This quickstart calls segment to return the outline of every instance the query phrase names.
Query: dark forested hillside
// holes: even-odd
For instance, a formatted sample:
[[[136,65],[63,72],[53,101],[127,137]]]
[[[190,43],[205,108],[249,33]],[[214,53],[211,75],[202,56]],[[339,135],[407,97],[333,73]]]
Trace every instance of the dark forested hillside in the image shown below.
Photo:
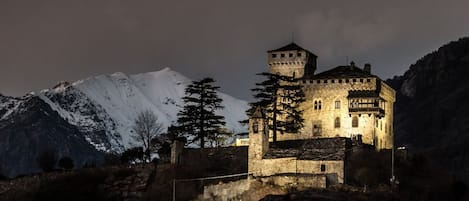
[[[457,41],[452,42],[425,56],[412,65],[404,75],[395,77],[387,81],[396,91],[397,100],[395,104],[395,139],[397,145],[408,147],[412,150],[426,153],[427,158],[458,176],[464,176],[468,181],[469,151],[468,147],[469,141],[469,38],[462,38]]]

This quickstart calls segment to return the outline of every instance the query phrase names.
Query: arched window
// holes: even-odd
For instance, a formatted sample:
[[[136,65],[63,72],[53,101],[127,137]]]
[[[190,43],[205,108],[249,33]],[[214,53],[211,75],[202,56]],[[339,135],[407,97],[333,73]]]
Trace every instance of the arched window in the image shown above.
[[[317,101],[314,101],[314,110],[317,110],[318,109],[318,105]]]
[[[334,121],[334,127],[336,128],[340,128],[340,118],[338,117],[336,117]]]
[[[359,125],[359,120],[357,116],[354,116],[352,119],[352,127],[358,127]]]
[[[319,100],[318,103],[318,110],[321,110],[322,104],[321,100]]]

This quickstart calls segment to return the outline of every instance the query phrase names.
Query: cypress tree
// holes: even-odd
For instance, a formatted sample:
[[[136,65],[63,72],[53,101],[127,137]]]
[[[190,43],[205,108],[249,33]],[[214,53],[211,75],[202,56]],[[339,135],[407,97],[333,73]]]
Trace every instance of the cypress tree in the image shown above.
[[[204,148],[207,141],[214,139],[223,134],[225,124],[224,117],[215,114],[215,110],[223,109],[223,106],[221,105],[222,99],[218,97],[217,91],[220,87],[212,85],[216,81],[211,78],[204,78],[199,81],[193,81],[185,90],[185,96],[183,97],[184,107],[178,114],[178,118],[177,122],[179,127],[187,134],[191,142],[199,141],[200,147]]]

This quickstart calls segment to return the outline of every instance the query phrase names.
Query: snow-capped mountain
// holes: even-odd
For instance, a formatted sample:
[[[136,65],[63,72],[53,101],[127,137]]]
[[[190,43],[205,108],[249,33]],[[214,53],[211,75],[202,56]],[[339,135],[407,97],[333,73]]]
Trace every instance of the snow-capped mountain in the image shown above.
[[[119,72],[109,75],[103,75],[92,77],[72,83],[62,82],[53,88],[39,92],[38,96],[47,103],[65,119],[85,132],[91,133],[98,130],[106,130],[106,136],[86,136],[87,140],[99,150],[107,150],[118,151],[139,145],[132,137],[133,133],[131,128],[135,119],[140,112],[147,110],[153,111],[165,128],[169,126],[177,120],[177,114],[183,104],[182,100],[186,86],[192,81],[169,68],[158,71],[133,75],[128,75]],[[217,113],[226,117],[227,128],[234,132],[243,132],[247,129],[238,122],[247,118],[244,112],[248,107],[246,102],[232,97],[223,93],[218,94],[222,98],[225,108]]]
[[[168,68],[158,71],[132,75],[127,75],[123,73],[116,73],[108,75],[102,75],[91,77],[71,83],[65,82],[60,82],[53,88],[31,93],[23,97],[10,97],[0,95],[0,146],[5,148],[0,150],[0,163],[15,157],[21,157],[19,153],[14,152],[13,148],[20,137],[34,139],[34,127],[53,139],[53,133],[58,133],[66,139],[79,139],[81,147],[84,141],[98,152],[120,152],[140,144],[134,140],[132,128],[134,120],[141,111],[152,110],[166,129],[169,126],[177,120],[177,114],[183,105],[182,99],[186,86],[192,81],[186,77]],[[229,130],[236,133],[246,132],[247,128],[240,124],[240,120],[247,119],[245,112],[248,108],[248,104],[244,101],[232,97],[219,91],[219,97],[223,99],[224,109],[217,112],[224,116]],[[45,147],[44,143],[50,142],[42,140],[36,140],[30,142],[27,152],[37,153],[41,151],[38,147]],[[74,142],[65,140],[56,140],[65,146],[69,143],[71,147],[75,146]],[[26,126],[24,135],[19,136],[14,132]],[[55,125],[43,120],[49,118],[57,119]],[[28,119],[28,123],[21,122],[21,119]],[[27,160],[33,160],[33,155]],[[27,168],[26,172],[32,170]],[[15,169],[14,173],[19,173]],[[30,115],[34,114],[34,118]]]
[[[117,73],[92,77],[69,84],[65,82],[60,83],[52,89],[42,91],[37,94],[64,118],[68,120],[71,124],[76,125],[85,132],[100,130],[105,130],[107,142],[100,137],[94,136],[87,136],[87,140],[99,150],[113,150],[117,151],[139,145],[132,138],[132,125],[138,114],[145,110],[153,111],[165,128],[169,126],[177,119],[177,114],[183,104],[182,100],[186,86],[192,81],[184,76],[168,68],[159,71],[132,75],[127,75],[123,73]],[[232,97],[223,93],[218,94],[223,100],[224,109],[219,111],[218,114],[225,116],[228,129],[234,132],[245,132],[246,128],[238,122],[247,118],[244,112],[248,106],[246,102]]]

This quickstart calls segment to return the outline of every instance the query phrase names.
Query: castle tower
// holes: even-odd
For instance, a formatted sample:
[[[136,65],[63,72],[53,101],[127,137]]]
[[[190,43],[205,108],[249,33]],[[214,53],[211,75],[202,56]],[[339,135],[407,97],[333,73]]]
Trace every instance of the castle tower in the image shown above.
[[[268,151],[269,147],[268,130],[264,128],[266,127],[265,121],[265,117],[263,112],[260,107],[257,107],[255,111],[249,120],[249,137],[248,160],[248,166],[249,172],[255,172],[256,162],[262,160],[263,155]]]
[[[301,47],[294,43],[285,46],[277,49],[268,51],[268,63],[270,67],[270,73],[278,73],[282,75],[294,76],[296,78],[311,78],[314,74],[317,67],[317,56],[305,49]]]

